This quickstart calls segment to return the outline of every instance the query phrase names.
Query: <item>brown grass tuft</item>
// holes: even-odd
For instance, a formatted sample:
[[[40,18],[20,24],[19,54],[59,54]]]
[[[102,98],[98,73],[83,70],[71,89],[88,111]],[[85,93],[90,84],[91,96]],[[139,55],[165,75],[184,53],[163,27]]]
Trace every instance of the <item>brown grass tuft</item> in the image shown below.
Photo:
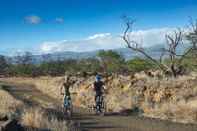
[[[42,122],[44,118],[43,117],[43,111],[41,109],[37,109],[29,108],[31,109],[26,109],[23,114],[22,117],[22,124],[26,126],[38,128],[42,127]]]
[[[13,117],[11,116],[16,115],[16,112],[18,108],[23,106],[23,103],[22,102],[17,100],[7,92],[1,89],[0,90],[0,116],[4,116]]]
[[[59,120],[54,116],[55,117],[50,116],[46,116],[44,110],[39,108],[30,108],[25,110],[22,116],[22,120],[21,121],[22,125],[24,126],[26,130],[46,130],[63,131],[61,130],[67,131],[68,129],[68,125],[66,121],[64,120]]]
[[[153,117],[181,122],[192,122],[196,124],[197,120],[196,116],[197,108],[197,73],[193,73],[189,75],[185,76],[181,76],[176,78],[156,77],[150,77],[142,72],[137,74],[133,77],[129,76],[123,76],[119,75],[110,76],[106,80],[107,93],[105,97],[107,104],[108,111],[112,111],[114,112],[126,109],[129,109],[133,107],[137,107],[143,110],[145,116]],[[44,93],[54,98],[61,100],[63,98],[59,94],[59,87],[62,82],[63,77],[41,77],[37,78],[9,78],[4,80],[10,82],[24,83],[33,85]],[[75,77],[77,82],[73,86],[71,92],[75,92],[72,97],[73,103],[78,106],[87,107],[94,104],[94,94],[93,89],[90,87],[94,80],[94,76],[92,76],[87,78]]]

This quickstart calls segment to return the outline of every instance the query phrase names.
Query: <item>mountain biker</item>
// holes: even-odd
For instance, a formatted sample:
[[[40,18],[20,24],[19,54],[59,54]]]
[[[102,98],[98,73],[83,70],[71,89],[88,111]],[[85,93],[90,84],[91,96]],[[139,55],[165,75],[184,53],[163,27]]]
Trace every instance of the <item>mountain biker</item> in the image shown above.
[[[73,84],[70,79],[70,75],[67,75],[65,78],[65,82],[63,84],[60,89],[60,94],[63,95],[64,95],[64,107],[67,107],[70,103],[68,102],[72,100],[71,99],[70,90],[69,90],[71,85]]]
[[[103,94],[105,89],[104,83],[105,82],[101,81],[101,76],[97,74],[95,78],[95,81],[93,85],[95,93],[95,102],[97,105],[97,98],[101,98]]]

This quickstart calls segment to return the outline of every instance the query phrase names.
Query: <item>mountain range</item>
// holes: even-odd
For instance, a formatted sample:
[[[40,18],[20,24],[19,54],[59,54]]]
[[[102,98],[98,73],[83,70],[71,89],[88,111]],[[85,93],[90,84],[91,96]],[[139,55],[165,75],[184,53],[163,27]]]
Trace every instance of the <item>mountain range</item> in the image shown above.
[[[74,59],[81,59],[92,58],[96,58],[98,53],[101,50],[95,50],[97,51],[85,52],[58,52],[50,54],[38,55],[34,55],[34,60],[35,58],[36,63],[40,61],[47,60],[45,59],[56,60]],[[115,51],[122,55],[126,60],[132,59],[136,57],[145,57],[142,54],[135,52],[128,48],[118,48],[120,49],[116,49],[112,50]],[[153,45],[155,46],[148,47],[144,49],[149,55],[156,59],[158,59],[160,56],[162,52],[161,51],[162,47],[163,48],[165,47],[162,45]],[[177,49],[177,53],[180,54],[187,48],[182,46]]]
[[[34,55],[32,56],[33,60],[33,63],[41,63],[43,61],[47,61],[51,60],[55,61],[58,60],[75,59],[83,59],[92,58],[96,58],[98,53],[101,50],[94,50],[96,51],[86,52],[69,52],[67,51],[63,52],[59,52],[48,54],[38,55]],[[144,57],[143,55],[137,52],[135,52],[128,48],[118,48],[120,49],[116,49],[112,50],[115,51],[122,55],[126,60],[132,59],[136,57]],[[164,48],[164,45],[155,45],[150,47],[144,48],[145,52],[155,59],[159,59],[160,56],[162,52],[161,51],[162,48]],[[182,46],[181,46],[177,49],[177,53],[180,54],[187,48]],[[14,57],[11,57],[11,58],[14,63]]]

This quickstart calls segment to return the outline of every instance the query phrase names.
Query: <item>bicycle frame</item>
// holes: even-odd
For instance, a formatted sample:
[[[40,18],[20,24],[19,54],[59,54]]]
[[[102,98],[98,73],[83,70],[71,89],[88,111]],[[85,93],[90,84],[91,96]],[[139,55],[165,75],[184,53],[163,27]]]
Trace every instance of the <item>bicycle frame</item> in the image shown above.
[[[71,117],[72,111],[72,103],[71,98],[68,97],[70,96],[64,96],[63,105],[63,112],[66,113],[67,116],[70,117]]]
[[[96,96],[96,102],[95,109],[96,113],[101,114],[99,113],[104,113],[105,111],[105,107],[104,96],[103,95],[100,95]]]

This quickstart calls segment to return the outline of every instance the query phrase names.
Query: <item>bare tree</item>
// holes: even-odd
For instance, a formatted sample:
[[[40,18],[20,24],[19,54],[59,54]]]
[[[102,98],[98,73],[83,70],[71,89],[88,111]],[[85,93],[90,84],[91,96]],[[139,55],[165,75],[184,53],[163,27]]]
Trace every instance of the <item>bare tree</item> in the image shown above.
[[[169,63],[168,67],[170,70],[172,74],[172,75],[176,77],[178,75],[183,73],[183,69],[182,62],[187,55],[190,51],[189,51],[190,49],[186,52],[180,54],[179,55],[177,50],[180,45],[183,44],[183,31],[180,29],[177,30],[172,33],[174,34],[167,34],[166,37],[167,48],[164,48],[164,52],[168,55],[169,59]]]
[[[178,54],[179,52],[177,51],[179,46],[182,44],[183,44],[183,40],[184,36],[183,31],[180,29],[178,29],[171,34],[167,34],[166,37],[166,41],[167,45],[166,47],[162,49],[160,59],[158,60],[154,58],[146,52],[144,48],[140,46],[143,43],[140,43],[132,39],[131,34],[133,30],[133,25],[135,22],[135,20],[131,19],[126,16],[123,17],[126,27],[122,37],[126,44],[128,48],[132,50],[140,53],[143,55],[157,66],[158,66],[160,70],[161,70],[165,73],[169,73],[173,75],[175,77],[178,75],[182,74],[184,70],[182,63],[183,61],[192,50],[196,47],[197,37],[197,24],[193,25],[192,27],[193,31],[192,35],[193,41],[193,46],[190,46],[187,50],[180,54]],[[169,60],[169,64],[164,63],[163,60],[164,56],[168,56]],[[195,39],[194,40],[193,34],[196,33],[195,35]]]
[[[186,37],[189,42],[190,46],[192,47],[189,52],[188,55],[190,58],[191,59],[193,60],[192,66],[197,67],[197,19],[195,20],[194,21],[191,17],[190,22],[190,24],[188,30],[189,28],[189,32],[186,36]]]
[[[140,43],[134,40],[133,41],[131,37],[131,33],[133,30],[133,26],[135,22],[135,20],[131,19],[126,16],[124,16],[123,19],[126,25],[126,28],[123,34],[123,37],[122,37],[126,44],[128,48],[136,52],[138,52],[142,54],[148,59],[150,60],[162,70],[164,71],[168,70],[166,69],[168,68],[159,61],[155,59],[147,53],[146,52],[140,45],[141,45]]]
[[[187,40],[190,42],[190,46],[191,46],[193,51],[197,58],[197,20],[192,20],[192,18],[190,19],[189,32],[186,36]]]

